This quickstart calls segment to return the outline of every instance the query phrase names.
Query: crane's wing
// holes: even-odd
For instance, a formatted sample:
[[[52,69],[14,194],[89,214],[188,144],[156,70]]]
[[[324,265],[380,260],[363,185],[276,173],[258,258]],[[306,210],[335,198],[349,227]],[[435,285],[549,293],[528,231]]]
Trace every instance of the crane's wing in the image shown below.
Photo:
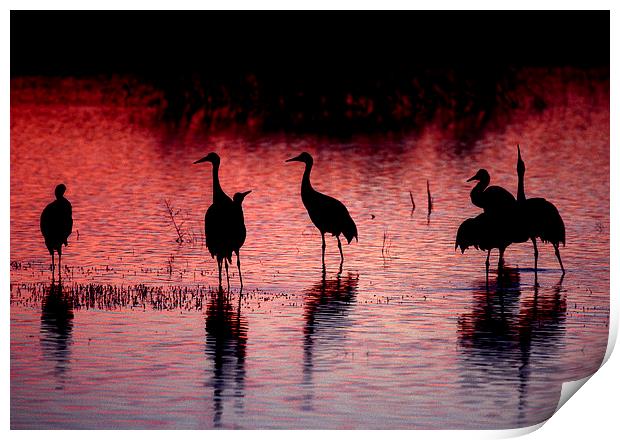
[[[529,233],[539,238],[544,242],[550,242],[556,244],[562,243],[565,244],[566,239],[565,226],[562,218],[557,208],[550,202],[543,198],[533,198],[525,200],[525,208],[528,221]]]
[[[344,204],[338,200],[330,196],[315,191],[304,203],[313,222],[320,230],[331,233],[335,235],[342,233],[350,244],[354,236],[357,240],[357,228],[348,211]]]
[[[484,192],[484,196],[486,200],[490,201],[494,207],[502,209],[505,208],[512,208],[516,202],[515,198],[509,191],[502,187],[496,186],[489,186]]]
[[[40,219],[40,228],[43,235],[46,239],[50,237],[52,233],[53,211],[53,206],[49,203],[42,212]]]
[[[72,208],[71,204],[67,201],[65,206],[63,206],[62,215],[61,214],[62,220],[62,235],[64,239],[63,241],[66,247],[68,245],[67,238],[71,235],[73,226],[72,212]]]
[[[205,215],[205,239],[206,245],[212,257],[216,256],[230,260],[232,258],[233,246],[233,242],[231,238],[231,231],[232,225],[230,215],[230,206],[214,204],[212,204],[207,211]]]
[[[208,249],[209,246],[209,239],[214,233],[214,223],[215,217],[214,213],[215,209],[213,204],[208,209],[205,214],[205,223],[204,227],[205,237],[205,244]]]

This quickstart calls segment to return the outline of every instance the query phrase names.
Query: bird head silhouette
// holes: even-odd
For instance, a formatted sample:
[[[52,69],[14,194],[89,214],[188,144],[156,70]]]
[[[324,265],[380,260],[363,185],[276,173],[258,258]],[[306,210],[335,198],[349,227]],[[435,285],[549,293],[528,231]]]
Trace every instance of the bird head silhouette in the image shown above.
[[[517,145],[518,151],[517,171],[517,173],[520,175],[524,175],[525,171],[525,165],[522,159],[520,152],[520,147],[521,146]]]
[[[206,162],[210,162],[215,166],[219,165],[220,161],[220,157],[215,153],[211,151],[208,155],[194,162],[194,164],[196,164]]]
[[[244,199],[248,194],[252,192],[252,190],[248,190],[250,191],[240,192],[238,192],[233,195],[233,202],[237,203],[240,205],[241,205]]]
[[[490,180],[490,176],[486,169],[480,169],[477,173],[466,181],[467,182],[474,181],[489,182]]]
[[[296,161],[311,165],[313,164],[313,160],[312,156],[308,153],[306,152],[302,152],[302,153],[295,157],[289,159],[284,162],[289,162]]]
[[[64,184],[60,184],[56,186],[55,191],[55,195],[57,199],[59,199],[63,197],[65,192],[66,192],[66,187]]]

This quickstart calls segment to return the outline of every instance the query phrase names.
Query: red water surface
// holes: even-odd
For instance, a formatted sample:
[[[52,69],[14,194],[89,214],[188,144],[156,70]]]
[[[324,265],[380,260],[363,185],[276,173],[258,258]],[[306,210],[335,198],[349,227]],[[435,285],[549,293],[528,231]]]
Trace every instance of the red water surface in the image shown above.
[[[466,142],[457,141],[451,128],[430,125],[417,135],[355,138],[347,143],[311,137],[216,135],[195,130],[177,131],[153,122],[147,107],[105,103],[39,103],[21,96],[29,90],[13,85],[11,115],[11,427],[15,428],[510,428],[540,422],[555,410],[562,382],[591,374],[600,364],[607,342],[609,299],[609,84],[558,83],[549,89],[549,107],[539,112],[518,112]],[[528,197],[545,197],[557,206],[567,226],[567,246],[561,250],[567,273],[562,279],[551,245],[540,245],[539,287],[534,286],[532,244],[513,245],[506,253],[510,284],[497,287],[494,272],[487,292],[484,275],[484,254],[471,249],[463,255],[453,250],[457,225],[479,212],[470,202],[468,179],[482,166],[490,172],[493,183],[516,193],[516,144],[520,143],[527,168],[525,190]],[[252,189],[243,206],[248,235],[241,253],[245,292],[239,296],[236,269],[231,269],[232,293],[226,298],[216,296],[217,269],[203,245],[202,222],[211,200],[211,164],[191,164],[213,150],[221,156],[220,182],[227,194]],[[313,187],[343,201],[357,224],[360,242],[344,246],[344,271],[338,275],[339,258],[335,238],[328,239],[326,277],[321,273],[320,234],[311,224],[299,197],[302,165],[283,161],[304,150],[314,155]],[[39,230],[40,210],[53,199],[54,185],[64,182],[74,211],[74,232],[63,255],[63,292],[50,290],[49,258]],[[186,240],[180,245],[163,200],[173,207]],[[426,180],[433,196],[433,214],[426,213]]]

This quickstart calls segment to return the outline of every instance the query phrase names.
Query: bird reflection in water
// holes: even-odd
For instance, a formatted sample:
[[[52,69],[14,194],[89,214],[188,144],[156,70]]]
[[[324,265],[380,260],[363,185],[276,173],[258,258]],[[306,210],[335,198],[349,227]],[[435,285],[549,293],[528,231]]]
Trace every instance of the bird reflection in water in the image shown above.
[[[346,335],[344,331],[353,324],[347,316],[354,304],[358,286],[359,275],[350,273],[342,279],[340,271],[335,279],[327,279],[324,272],[320,282],[314,285],[305,292],[304,313],[303,377],[303,387],[306,391],[303,397],[303,410],[311,411],[313,399],[313,374],[319,362],[316,358],[315,348],[322,350],[339,352],[342,348]]]
[[[247,345],[247,321],[241,316],[241,295],[235,309],[228,295],[223,295],[221,292],[212,296],[207,307],[205,322],[206,343],[205,350],[207,358],[212,364],[211,380],[206,385],[213,389],[213,427],[221,427],[225,401],[232,396],[236,415],[243,415],[246,349]]]
[[[54,376],[58,379],[57,389],[63,389],[64,385],[65,377],[69,368],[70,360],[70,349],[72,341],[73,317],[74,319],[73,308],[71,300],[63,296],[62,285],[52,283],[47,291],[43,300],[41,316],[40,340],[43,356],[48,359],[52,360],[55,364],[53,371]]]
[[[557,353],[564,345],[563,338],[566,328],[565,324],[567,308],[566,301],[566,295],[563,294],[562,285],[564,275],[563,273],[558,282],[550,289],[540,289],[537,281],[533,285],[534,294],[523,299],[518,322],[521,357],[519,393],[519,422],[523,422],[524,413],[527,406],[525,400],[527,383],[532,367],[531,356],[539,357],[543,361],[542,368],[556,367],[553,362],[558,359]],[[555,409],[555,405],[550,410],[549,417]],[[558,383],[557,392],[559,397],[560,387]]]
[[[553,288],[542,289],[535,283],[528,289],[522,289],[519,271],[506,267],[500,282],[487,288],[486,280],[475,287],[472,310],[458,319],[459,358],[462,364],[460,370],[465,393],[470,401],[482,400],[487,395],[486,390],[492,388],[506,388],[501,402],[494,403],[501,406],[510,414],[509,408],[513,408],[517,419],[509,421],[524,426],[537,423],[551,416],[556,407],[561,385],[532,386],[532,373],[538,379],[547,372],[559,368],[557,352],[562,348],[566,315],[566,298],[562,290],[563,276]],[[537,406],[528,407],[528,401]],[[512,423],[505,426],[517,427]],[[519,395],[514,397],[515,389]],[[539,394],[534,398],[531,393]]]

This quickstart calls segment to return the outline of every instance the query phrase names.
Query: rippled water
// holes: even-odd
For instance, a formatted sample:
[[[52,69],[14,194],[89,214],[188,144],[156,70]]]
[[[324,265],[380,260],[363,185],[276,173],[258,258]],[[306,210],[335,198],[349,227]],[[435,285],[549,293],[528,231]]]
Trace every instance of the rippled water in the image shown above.
[[[11,422],[12,428],[510,428],[534,424],[549,417],[556,406],[562,382],[591,374],[599,366],[607,344],[609,305],[609,84],[558,86],[558,99],[541,112],[520,114],[464,143],[455,140],[450,129],[431,126],[416,135],[355,138],[346,142],[310,137],[210,135],[192,129],[181,132],[152,124],[147,108],[110,105],[41,104],[20,98],[24,88],[12,90],[11,123]],[[567,227],[567,246],[560,249],[568,273],[562,278],[551,245],[540,245],[538,288],[534,284],[532,244],[512,245],[507,252],[508,278],[499,286],[494,272],[487,291],[484,274],[484,253],[469,249],[463,256],[453,250],[457,225],[479,212],[469,201],[470,184],[464,181],[483,166],[491,172],[492,182],[516,193],[516,143],[520,144],[527,167],[525,191],[529,197],[545,197],[559,208]],[[226,193],[253,189],[243,204],[248,236],[241,253],[245,292],[239,296],[236,267],[231,270],[232,293],[217,296],[217,267],[203,246],[202,221],[211,200],[211,165],[191,163],[214,150],[222,157],[220,179]],[[311,224],[298,195],[303,165],[283,161],[305,149],[314,155],[313,186],[344,201],[357,224],[360,243],[344,244],[345,264],[339,275],[337,242],[330,236],[327,249],[327,274],[322,277],[320,235]],[[74,208],[74,232],[63,255],[63,286],[51,287],[50,262],[39,231],[39,215],[61,181]],[[180,245],[163,201],[170,203],[185,240]],[[433,212],[427,217],[426,180],[433,196]]]

